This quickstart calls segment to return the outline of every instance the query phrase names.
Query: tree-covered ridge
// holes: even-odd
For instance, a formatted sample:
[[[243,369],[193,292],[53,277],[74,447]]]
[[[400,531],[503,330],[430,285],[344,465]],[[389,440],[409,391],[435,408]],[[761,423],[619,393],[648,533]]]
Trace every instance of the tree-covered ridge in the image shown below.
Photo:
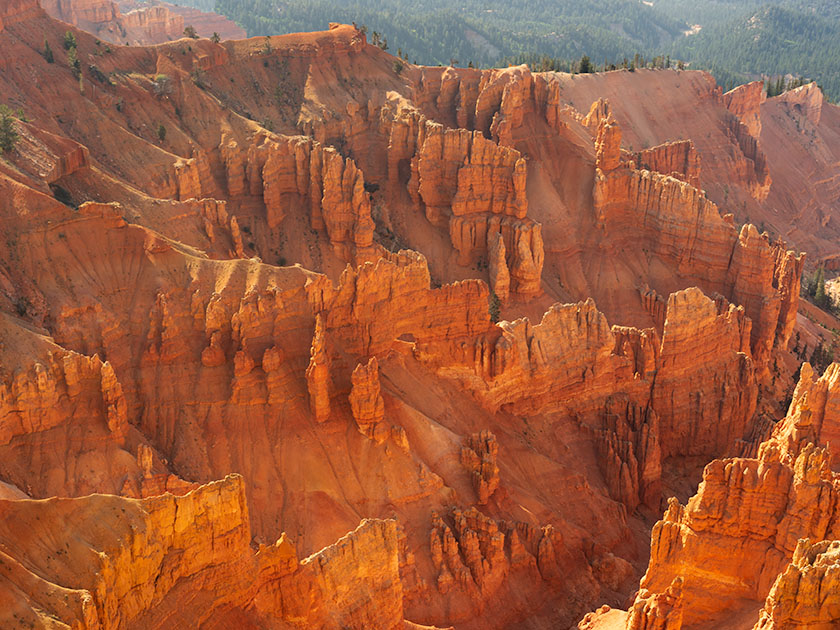
[[[577,0],[464,0],[454,3],[436,0],[215,0],[215,10],[237,21],[252,36],[324,29],[331,20],[367,26],[369,40],[374,36],[392,52],[416,63],[487,67],[524,59],[537,68],[575,69],[583,55],[587,55],[595,68],[625,65],[623,60],[665,58],[711,71],[726,88],[762,77],[773,78],[784,74],[818,81],[831,99],[840,99],[840,0],[720,0],[591,0],[584,2]],[[213,0],[179,0],[186,4],[204,5]]]
[[[666,44],[686,29],[685,23],[657,13],[644,3],[626,0],[596,0],[585,2],[574,0],[513,0],[509,2],[465,0],[457,5],[439,0],[412,2],[405,0],[358,0],[347,2],[332,0],[217,0],[216,10],[235,20],[251,35],[260,35],[324,29],[329,21],[354,22],[386,36],[392,49],[401,48],[411,61],[433,65],[438,63],[447,64],[454,58],[464,65],[471,61],[476,65],[486,66],[496,64],[501,58],[532,51],[550,51],[555,56],[579,57],[586,51],[595,58],[631,55],[636,51]]]
[[[769,5],[759,9],[747,17],[706,28],[696,35],[679,40],[675,45],[672,54],[676,57],[690,59],[696,64],[712,69],[722,84],[738,84],[759,74],[772,76],[789,73],[810,78],[819,82],[829,96],[840,97],[840,20],[819,17],[810,13]],[[807,4],[806,0],[801,0],[800,4]]]

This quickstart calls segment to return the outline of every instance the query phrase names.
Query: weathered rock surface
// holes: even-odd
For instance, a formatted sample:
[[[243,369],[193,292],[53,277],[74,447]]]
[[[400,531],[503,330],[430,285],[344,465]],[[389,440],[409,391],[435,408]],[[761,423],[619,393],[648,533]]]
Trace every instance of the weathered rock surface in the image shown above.
[[[379,442],[383,441],[387,435],[383,424],[384,418],[384,402],[380,393],[379,368],[376,357],[372,357],[367,363],[360,363],[353,371],[351,378],[352,387],[349,397],[352,413],[358,429],[364,435]]]
[[[267,623],[305,623],[308,627],[403,628],[402,592],[399,573],[397,524],[393,521],[364,521],[353,533],[301,561],[285,534],[274,544],[252,547],[244,487],[241,478],[234,476],[199,488],[182,497],[166,495],[140,501],[100,495],[76,499],[50,499],[46,501],[2,501],[5,517],[0,532],[7,585],[30,598],[27,603],[3,608],[0,617],[4,624],[44,623],[50,618],[72,627],[88,628],[127,627],[164,627],[173,623],[205,624],[236,623],[240,628],[261,627]],[[49,544],[21,549],[18,540],[49,539]],[[64,524],[57,532],[53,526],[57,521]],[[224,597],[218,597],[218,589],[224,589]]]
[[[798,543],[791,562],[773,585],[755,629],[766,630],[786,628],[793,630],[808,628],[828,628],[837,626],[840,620],[840,541],[824,541],[812,544],[808,539],[801,539]]]
[[[701,496],[674,518],[687,554],[655,546],[649,588],[638,600],[636,626],[675,625],[678,616],[734,580],[756,614],[800,536],[833,536],[831,461],[820,448],[833,437],[830,380],[804,379],[788,424],[780,425],[773,449],[756,445],[771,425],[768,396],[793,368],[784,350],[795,326],[803,258],[717,207],[764,208],[753,194],[763,154],[776,186],[779,149],[763,135],[782,128],[762,114],[761,147],[704,73],[645,72],[579,76],[533,74],[523,66],[499,70],[402,67],[352,26],[332,25],[329,31],[219,43],[201,39],[146,47],[108,46],[75,29],[82,77],[42,56],[45,39],[57,53],[67,28],[30,4],[13,1],[2,8],[0,95],[33,122],[14,122],[22,138],[0,166],[0,229],[0,408],[0,492],[15,517],[5,522],[2,550],[25,568],[0,586],[16,627],[68,619],[93,627],[419,627],[403,620],[462,628],[567,627],[596,605],[626,602],[641,571],[649,527],[664,495],[687,497],[704,460],[750,452],[759,456],[710,466]],[[661,89],[660,124],[639,124],[634,93]],[[733,571],[756,565],[753,546],[768,558],[757,587]],[[57,574],[51,545],[82,550]],[[829,139],[835,107],[823,102],[816,132]],[[679,598],[677,574],[696,559],[707,572],[689,572]],[[801,108],[808,99],[799,94],[767,106]],[[56,537],[44,529],[46,519],[68,524]],[[709,181],[732,185],[731,204],[714,188]],[[85,16],[99,18],[105,4],[88,1]],[[734,563],[702,557],[711,548]]]
[[[185,26],[192,26],[199,36],[209,38],[215,31],[224,39],[245,38],[246,32],[224,16],[166,3],[150,3],[137,0],[41,0],[41,5],[51,16],[90,32],[106,41],[121,44],[156,44],[183,38]]]
[[[804,364],[801,378],[787,417],[777,424],[768,440],[760,445],[757,457],[715,460],[706,466],[697,494],[684,506],[672,497],[662,520],[653,527],[650,563],[640,586],[659,593],[677,578],[684,581],[682,602],[685,625],[708,627],[732,614],[745,615],[754,609],[756,619],[762,601],[767,600],[756,627],[820,627],[836,618],[836,604],[824,596],[830,592],[836,543],[838,494],[837,473],[831,471],[828,446],[821,446],[839,418],[831,412],[831,396],[836,387],[837,364],[831,365],[821,379],[815,379],[809,364]],[[807,540],[827,540],[813,546]],[[828,590],[818,590],[826,578]]]
[[[723,94],[723,102],[728,110],[739,118],[746,126],[750,134],[757,140],[761,138],[761,105],[766,99],[763,81],[755,81],[735,88]]]

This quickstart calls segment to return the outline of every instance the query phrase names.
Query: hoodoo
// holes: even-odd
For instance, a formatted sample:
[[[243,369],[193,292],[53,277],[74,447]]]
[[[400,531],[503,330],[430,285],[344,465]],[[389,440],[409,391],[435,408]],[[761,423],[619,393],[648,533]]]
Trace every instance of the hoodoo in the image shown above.
[[[162,3],[98,0],[9,0],[0,4],[0,183],[0,627],[73,629],[256,628],[632,630],[829,628],[840,622],[836,593],[840,535],[840,366],[830,362],[833,314],[799,298],[826,290],[805,264],[837,257],[840,111],[814,83],[768,98],[760,82],[723,92],[707,72],[657,68],[571,74],[518,65],[497,69],[420,66],[392,54],[373,28],[333,23],[326,31],[251,38],[222,16]]]

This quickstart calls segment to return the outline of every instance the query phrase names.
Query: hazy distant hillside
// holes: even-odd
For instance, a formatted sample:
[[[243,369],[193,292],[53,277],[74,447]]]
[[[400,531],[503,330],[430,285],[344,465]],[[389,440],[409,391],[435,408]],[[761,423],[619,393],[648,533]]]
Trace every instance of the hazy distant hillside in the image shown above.
[[[831,98],[840,98],[840,0],[777,0],[771,3],[754,0],[589,0],[465,0],[455,3],[439,0],[184,0],[179,3],[217,10],[238,22],[251,36],[323,29],[332,20],[367,26],[369,40],[376,36],[387,41],[388,49],[418,63],[488,66],[545,56],[573,65],[585,53],[597,67],[605,62],[618,63],[637,54],[648,60],[658,56],[684,60],[692,67],[710,69],[725,87],[767,76],[790,74],[819,81]]]
[[[505,57],[527,51],[545,52],[558,57],[579,57],[585,52],[603,61],[666,45],[687,28],[683,22],[657,12],[643,3],[625,0],[516,0],[508,1],[464,0],[456,4],[442,0],[415,1],[407,0],[358,0],[347,2],[336,0],[217,0],[217,10],[235,19],[251,34],[256,35],[303,30],[323,29],[329,21],[355,22],[385,36],[393,52],[400,48],[413,61],[427,64],[448,63],[454,58],[462,64],[490,65]]]
[[[707,27],[695,35],[681,39],[674,45],[674,56],[693,60],[701,66],[712,68],[720,81],[726,83],[743,81],[758,73],[770,75],[792,73],[818,80],[828,94],[836,98],[840,95],[840,26],[837,17],[817,17],[822,15],[836,16],[840,8],[832,1],[833,13],[791,10],[774,6],[760,8],[749,15]],[[791,1],[786,4],[813,5],[819,4],[812,0]]]

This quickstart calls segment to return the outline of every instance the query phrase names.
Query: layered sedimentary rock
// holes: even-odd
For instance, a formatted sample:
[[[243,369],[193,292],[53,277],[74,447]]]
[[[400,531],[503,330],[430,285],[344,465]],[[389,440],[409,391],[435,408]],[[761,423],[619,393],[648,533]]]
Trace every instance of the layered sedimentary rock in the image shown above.
[[[388,177],[392,185],[399,185],[409,168],[407,187],[412,200],[432,224],[448,228],[452,245],[459,253],[459,265],[470,265],[480,256],[489,256],[488,247],[495,233],[501,234],[504,240],[506,265],[510,271],[510,291],[523,295],[539,294],[544,256],[540,225],[527,218],[526,173],[525,161],[518,152],[487,139],[479,132],[447,128],[431,121],[413,111],[400,110],[391,126],[389,142]]]
[[[471,475],[479,505],[485,505],[499,485],[499,470],[497,465],[498,443],[494,435],[489,431],[485,430],[478,434],[473,434],[466,441],[461,450],[461,462]]]
[[[822,92],[816,83],[812,82],[803,86],[787,91],[780,95],[779,100],[786,105],[797,114],[808,121],[811,125],[815,126],[819,125],[824,105],[825,98]]]
[[[164,8],[171,13],[181,17],[185,26],[192,26],[199,36],[209,38],[216,32],[222,40],[233,39],[245,39],[247,35],[246,31],[231,20],[216,13],[210,13],[189,7],[175,5],[168,3],[162,3]],[[132,0],[117,0],[121,10],[128,18],[136,10],[143,11],[146,7],[142,1]]]
[[[223,38],[245,38],[246,32],[222,16],[193,9],[177,7],[166,3],[151,4],[130,0],[42,0],[41,5],[51,16],[77,26],[113,43],[154,44],[183,38],[185,26],[193,26],[201,37],[209,37],[216,31]]]
[[[615,610],[607,606],[585,616],[578,625],[578,630],[680,630],[682,626],[682,592],[683,582],[682,578],[676,578],[663,593],[651,593],[646,589],[639,590],[632,605],[628,611]]]
[[[289,137],[280,139],[266,135],[257,135],[247,148],[241,146],[233,139],[223,139],[220,149],[225,164],[227,192],[231,198],[258,197],[265,205],[266,219],[269,229],[278,228],[286,215],[300,207],[309,207],[311,227],[326,232],[330,242],[342,259],[348,262],[361,261],[371,258],[376,250],[373,245],[374,224],[371,218],[370,200],[364,188],[363,176],[352,160],[343,158],[334,148],[324,146],[307,138]]]
[[[696,288],[670,295],[660,354],[660,363],[653,392],[653,406],[660,420],[662,454],[666,457],[678,453],[697,454],[723,451],[745,434],[754,413],[757,390],[752,362],[749,353],[750,324],[742,308],[723,304],[721,309]],[[703,395],[674,396],[679,391],[704,391]],[[715,360],[731,352],[726,367]],[[715,366],[709,371],[701,369],[703,365]],[[691,362],[684,361],[689,356],[693,358]]]
[[[17,97],[34,123],[15,122],[22,139],[0,162],[0,252],[0,307],[13,324],[2,330],[0,357],[10,443],[0,447],[0,495],[19,498],[106,492],[139,498],[99,497],[20,504],[10,522],[29,523],[23,513],[59,503],[74,509],[34,515],[68,524],[70,546],[86,542],[80,573],[107,575],[106,595],[122,594],[132,619],[107,619],[107,624],[147,627],[225,627],[416,627],[394,611],[405,605],[417,622],[472,627],[566,627],[602,601],[620,605],[632,591],[647,544],[645,533],[664,489],[686,495],[692,479],[672,479],[686,460],[754,451],[750,441],[773,421],[754,419],[757,373],[773,364],[795,324],[802,259],[747,226],[739,233],[696,188],[669,176],[697,173],[691,145],[676,133],[655,139],[650,125],[631,128],[621,104],[574,94],[575,86],[603,80],[602,90],[683,80],[699,104],[682,123],[705,121],[717,147],[692,133],[707,178],[746,158],[706,75],[644,72],[582,77],[531,74],[524,66],[493,71],[402,66],[351,26],[332,25],[329,31],[216,44],[204,39],[148,47],[106,46],[75,30],[82,67],[81,83],[64,63],[47,64],[41,53],[46,38],[57,53],[67,27],[40,14],[3,27],[0,92]],[[90,591],[90,583],[49,577],[53,558],[28,561],[52,536],[22,527],[3,539],[2,548],[50,583],[0,593],[19,612],[63,586]],[[639,597],[637,626],[678,618],[678,584],[671,576]],[[325,553],[317,552],[368,517],[397,518],[406,531],[373,520]],[[244,475],[231,492],[198,487],[231,473]],[[813,434],[802,409],[792,445]],[[17,346],[21,334],[40,338],[38,353]],[[98,545],[100,529],[117,532],[114,544]],[[822,387],[815,382],[808,397],[818,411]],[[647,146],[648,170],[632,147]],[[824,103],[820,125],[834,112]],[[242,526],[246,501],[251,525]]]
[[[840,624],[840,540],[812,543],[807,539],[800,539],[798,543],[791,562],[773,585],[755,630],[803,630],[807,628],[831,628]]]
[[[695,187],[699,187],[701,169],[700,158],[691,140],[672,142],[643,150],[637,154],[636,161],[639,168],[657,172],[683,180]]]
[[[728,131],[730,135],[740,148],[746,160],[744,164],[746,167],[745,172],[739,174],[741,178],[751,183],[751,193],[753,197],[760,201],[766,200],[772,181],[764,153],[756,136],[754,136],[749,126],[741,121],[738,117],[733,115],[728,122]]]
[[[160,627],[167,624],[235,623],[239,627],[257,627],[267,623],[304,622],[308,627],[403,628],[402,591],[399,574],[397,527],[395,521],[366,521],[340,541],[301,561],[285,534],[274,544],[253,549],[242,479],[234,476],[201,487],[182,497],[167,495],[139,501],[99,495],[78,499],[51,499],[45,502],[2,501],[5,518],[0,530],[7,581],[31,598],[28,603],[4,608],[0,615],[5,624],[43,623],[48,617],[73,627],[94,628],[121,627]],[[43,549],[34,546],[23,549],[16,543],[27,528],[27,536],[51,540]],[[224,588],[225,597],[209,597],[205,594]],[[59,531],[52,528],[55,521],[65,524]]]
[[[723,102],[727,109],[741,120],[746,126],[749,132],[754,138],[759,139],[761,135],[761,105],[766,99],[763,81],[755,81],[737,87],[723,94]]]
[[[776,426],[770,438],[760,446],[757,457],[714,460],[706,468],[696,495],[684,506],[672,498],[663,519],[652,529],[651,560],[641,586],[653,591],[663,589],[677,576],[685,579],[683,603],[686,624],[694,624],[718,618],[727,611],[753,603],[756,613],[760,604],[770,593],[760,627],[799,627],[792,618],[789,625],[772,626],[774,615],[780,620],[791,614],[790,600],[797,597],[797,572],[813,563],[831,545],[827,544],[812,552],[800,539],[837,540],[837,473],[831,473],[829,449],[815,444],[823,444],[822,425],[832,431],[837,418],[830,414],[823,416],[836,383],[837,365],[832,365],[823,378],[815,381],[811,368],[805,364],[795,399],[786,418]],[[815,604],[806,586],[802,593],[804,616],[834,615],[831,605],[806,611]],[[808,579],[822,580],[817,570]],[[811,414],[811,399],[816,411]]]
[[[490,410],[504,409],[515,414],[530,414],[561,410],[576,417],[593,432],[600,455],[600,462],[611,496],[633,509],[641,503],[657,508],[660,498],[661,460],[676,454],[698,455],[729,452],[750,432],[754,418],[758,389],[749,347],[750,323],[742,308],[709,298],[694,288],[670,295],[662,340],[654,329],[610,328],[592,301],[571,305],[554,305],[535,326],[526,319],[500,323],[495,330],[443,357],[434,353],[435,344],[421,350],[423,358],[445,375],[462,383]]]
[[[6,27],[36,17],[43,12],[37,0],[8,0],[0,9],[0,32]]]
[[[40,348],[29,365],[20,365],[9,371],[13,355],[19,353],[19,359],[30,353],[14,342],[17,333],[13,323],[4,318],[3,325],[8,345],[2,355],[3,378],[0,382],[0,448],[3,479],[35,497],[100,492],[119,493],[122,476],[137,477],[138,470],[133,457],[125,450],[129,431],[126,401],[111,364],[101,359],[63,350],[32,335],[28,343]]]
[[[792,308],[797,302],[798,281],[794,269],[802,270],[805,258],[786,251],[783,244],[773,245],[751,225],[745,225],[739,234],[720,214],[716,206],[702,192],[686,183],[654,172],[635,170],[619,165],[620,133],[616,139],[616,124],[604,120],[599,128],[598,164],[612,166],[613,170],[598,169],[594,188],[595,212],[606,233],[643,233],[654,251],[671,260],[679,271],[696,276],[703,290],[722,294],[733,302],[742,305],[752,322],[751,355],[763,370],[774,346],[786,347],[795,317]]]

